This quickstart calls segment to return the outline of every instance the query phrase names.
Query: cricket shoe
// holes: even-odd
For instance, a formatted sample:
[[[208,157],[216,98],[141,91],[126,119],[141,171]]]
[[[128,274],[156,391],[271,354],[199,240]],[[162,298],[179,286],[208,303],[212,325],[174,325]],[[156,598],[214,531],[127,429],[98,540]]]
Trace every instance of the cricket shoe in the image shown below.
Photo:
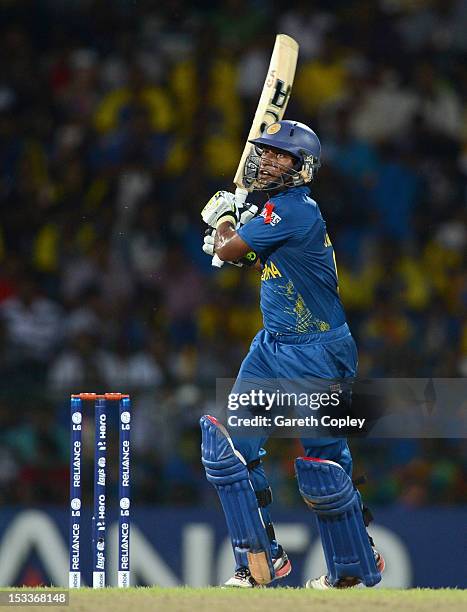
[[[332,585],[329,581],[327,575],[323,575],[318,578],[308,580],[305,585],[305,588],[309,588],[318,590],[337,589],[342,589],[355,587],[361,584],[361,579],[354,577],[342,578],[336,585]],[[373,550],[378,571],[382,574],[385,568],[385,562],[383,556],[375,549]]]
[[[262,588],[262,586],[257,583],[252,576],[250,570],[246,567],[239,567],[235,572],[233,576],[225,582],[222,588]]]
[[[261,588],[265,585],[258,584],[251,574],[250,570],[246,567],[241,567],[237,569],[232,577],[224,583],[224,587],[249,588]],[[289,575],[292,569],[291,563],[287,555],[280,545],[279,547],[279,556],[273,559],[273,566],[275,574],[273,580],[279,580]]]

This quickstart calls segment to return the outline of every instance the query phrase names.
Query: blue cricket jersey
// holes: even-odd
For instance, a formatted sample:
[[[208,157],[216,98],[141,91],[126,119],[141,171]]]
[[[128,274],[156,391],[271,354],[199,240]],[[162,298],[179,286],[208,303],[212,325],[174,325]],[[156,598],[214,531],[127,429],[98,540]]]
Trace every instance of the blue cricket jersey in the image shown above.
[[[345,324],[345,315],[339,295],[334,251],[326,230],[326,225],[316,202],[309,197],[309,188],[302,186],[289,189],[269,199],[259,216],[253,219],[238,230],[238,234],[258,255],[263,265],[261,280],[261,307],[265,330],[275,334],[304,334],[314,332],[326,332]]]

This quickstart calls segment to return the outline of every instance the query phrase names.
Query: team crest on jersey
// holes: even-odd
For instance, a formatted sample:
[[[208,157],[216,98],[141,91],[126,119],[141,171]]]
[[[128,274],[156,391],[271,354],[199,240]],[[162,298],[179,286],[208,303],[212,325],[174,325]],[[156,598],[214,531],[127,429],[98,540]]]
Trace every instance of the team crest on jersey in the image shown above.
[[[264,219],[264,222],[273,226],[277,225],[282,219],[277,213],[273,212],[274,204],[267,202],[264,207],[264,208],[260,214]]]

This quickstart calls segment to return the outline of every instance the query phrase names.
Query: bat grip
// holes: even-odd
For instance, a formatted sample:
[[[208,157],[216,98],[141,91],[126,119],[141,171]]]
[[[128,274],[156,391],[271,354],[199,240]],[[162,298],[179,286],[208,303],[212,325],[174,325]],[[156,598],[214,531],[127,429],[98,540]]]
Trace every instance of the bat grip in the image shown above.
[[[235,191],[235,198],[237,206],[242,205],[246,200],[248,192],[245,188],[237,187]],[[215,253],[213,256],[211,265],[218,268],[222,267],[224,263]]]

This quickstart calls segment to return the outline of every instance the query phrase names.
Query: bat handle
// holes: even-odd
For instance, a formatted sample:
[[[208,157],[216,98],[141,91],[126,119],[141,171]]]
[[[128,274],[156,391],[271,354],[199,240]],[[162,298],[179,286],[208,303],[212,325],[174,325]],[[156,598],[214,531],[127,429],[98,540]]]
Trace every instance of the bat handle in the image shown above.
[[[235,198],[237,206],[242,205],[246,200],[248,192],[245,188],[237,187],[235,191]],[[224,263],[215,253],[213,256],[211,265],[218,268],[222,267]]]
[[[237,206],[243,205],[247,198],[249,191],[241,187],[237,187],[235,191],[235,198]]]

